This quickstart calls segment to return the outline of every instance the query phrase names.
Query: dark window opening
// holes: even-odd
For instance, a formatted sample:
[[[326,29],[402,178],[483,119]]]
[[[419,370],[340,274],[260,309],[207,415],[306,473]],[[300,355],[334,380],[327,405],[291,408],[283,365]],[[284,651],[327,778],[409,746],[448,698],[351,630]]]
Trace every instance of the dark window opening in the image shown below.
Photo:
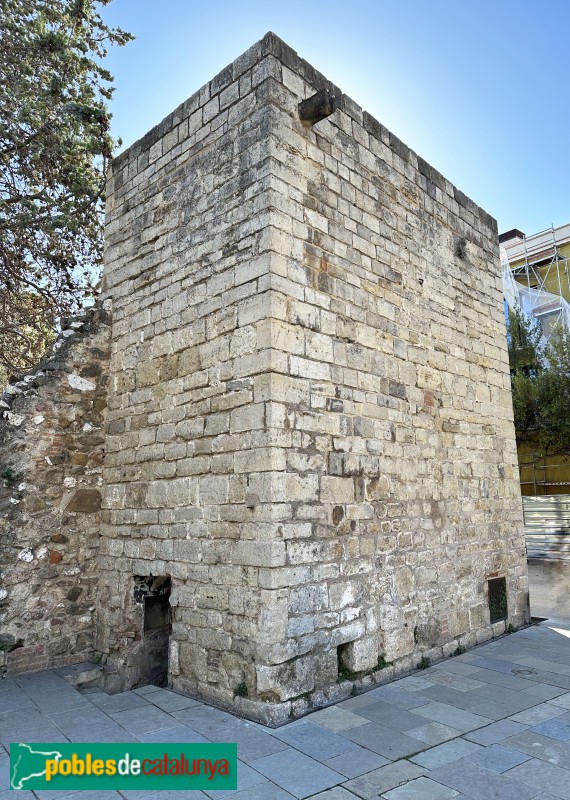
[[[501,578],[491,579],[488,580],[488,592],[490,616],[490,622],[493,623],[507,619],[508,613],[507,599],[506,578],[501,576]]]
[[[139,646],[137,659],[140,673],[139,685],[153,684],[160,686],[166,686],[168,681],[168,662],[170,638],[172,630],[171,608],[170,604],[171,584],[171,576],[135,576],[134,581],[134,602],[141,607],[141,612],[140,622],[142,630],[142,639]]]
[[[153,631],[169,629],[171,624],[170,619],[170,612],[169,593],[161,595],[145,597],[144,614],[144,634]]]

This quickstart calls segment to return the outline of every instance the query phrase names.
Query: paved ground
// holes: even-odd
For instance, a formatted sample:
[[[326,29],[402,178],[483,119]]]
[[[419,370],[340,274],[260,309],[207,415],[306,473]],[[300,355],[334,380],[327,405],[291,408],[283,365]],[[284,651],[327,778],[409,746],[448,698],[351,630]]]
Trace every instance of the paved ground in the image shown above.
[[[532,612],[535,617],[547,617],[551,624],[556,621],[567,621],[570,626],[570,559],[528,559],[528,567],[529,587]]]
[[[570,631],[545,622],[447,660],[425,670],[313,714],[277,730],[250,723],[176,693],[151,687],[112,696],[99,692],[81,695],[50,670],[0,682],[0,800],[44,797],[49,800],[62,796],[54,792],[8,792],[8,751],[10,741],[116,741],[179,742],[234,741],[238,742],[239,782],[238,792],[124,792],[82,792],[65,794],[65,800],[89,800],[125,797],[129,800],[190,800],[232,796],[238,800],[287,800],[314,797],[324,800],[446,800],[453,797],[477,800],[541,800],[570,799]]]

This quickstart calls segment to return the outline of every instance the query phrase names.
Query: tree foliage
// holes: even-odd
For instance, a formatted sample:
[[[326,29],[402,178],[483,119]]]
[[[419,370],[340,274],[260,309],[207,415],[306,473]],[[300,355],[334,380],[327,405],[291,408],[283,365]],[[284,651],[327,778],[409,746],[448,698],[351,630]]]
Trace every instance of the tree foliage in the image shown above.
[[[545,355],[547,366],[542,372],[539,386],[538,401],[541,410],[539,418],[541,429],[541,446],[545,452],[558,452],[570,449],[570,334],[559,325],[553,333],[545,350]]]
[[[539,411],[538,392],[539,377],[542,371],[543,348],[541,343],[542,333],[539,325],[528,318],[520,308],[509,309],[507,324],[507,335],[515,427],[518,441],[527,440],[535,434],[537,428]]]
[[[560,325],[555,326],[546,345],[542,343],[540,326],[527,318],[520,309],[510,309],[507,329],[515,427],[518,442],[531,445],[545,455],[570,449],[570,334]]]
[[[119,29],[107,28],[98,10],[111,0],[0,0],[0,361],[10,372],[18,372],[34,363],[58,317],[72,313],[96,290],[102,249],[102,204],[106,167],[115,145],[109,133],[110,115],[107,106],[112,94],[112,75],[102,66],[108,44],[124,45],[132,36]]]

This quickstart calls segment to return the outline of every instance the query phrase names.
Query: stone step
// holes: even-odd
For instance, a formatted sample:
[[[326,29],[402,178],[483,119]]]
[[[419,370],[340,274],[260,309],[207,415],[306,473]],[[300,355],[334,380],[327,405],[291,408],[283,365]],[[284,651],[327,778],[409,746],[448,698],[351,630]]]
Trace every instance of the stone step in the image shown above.
[[[74,687],[80,691],[92,688],[104,689],[105,681],[105,675],[108,670],[104,665],[91,662],[79,662],[81,663],[72,664],[59,668],[54,669],[53,672],[64,679]]]

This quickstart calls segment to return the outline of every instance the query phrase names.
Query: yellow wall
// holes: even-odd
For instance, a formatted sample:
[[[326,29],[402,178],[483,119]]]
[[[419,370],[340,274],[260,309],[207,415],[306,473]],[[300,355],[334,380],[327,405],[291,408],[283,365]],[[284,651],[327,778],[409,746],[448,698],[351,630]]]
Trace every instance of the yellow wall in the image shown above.
[[[570,493],[570,454],[555,454],[541,459],[536,454],[533,460],[533,448],[528,444],[518,444],[517,450],[521,480],[521,494],[526,495],[539,495],[566,494]],[[534,459],[535,465],[534,473],[531,464]],[[534,476],[536,476],[537,485],[534,484]]]
[[[541,267],[537,270],[540,274],[542,279],[546,280],[545,289],[550,292],[557,295],[561,294],[566,300],[570,302],[570,276],[567,271],[570,271],[570,242],[558,247],[560,256],[564,256],[568,258],[568,263],[559,258],[559,269],[557,270],[554,264],[550,267],[547,265]],[[511,262],[511,268],[515,268],[524,266],[525,261],[522,259],[517,261]],[[527,286],[527,279],[523,276],[515,276],[516,280]]]

